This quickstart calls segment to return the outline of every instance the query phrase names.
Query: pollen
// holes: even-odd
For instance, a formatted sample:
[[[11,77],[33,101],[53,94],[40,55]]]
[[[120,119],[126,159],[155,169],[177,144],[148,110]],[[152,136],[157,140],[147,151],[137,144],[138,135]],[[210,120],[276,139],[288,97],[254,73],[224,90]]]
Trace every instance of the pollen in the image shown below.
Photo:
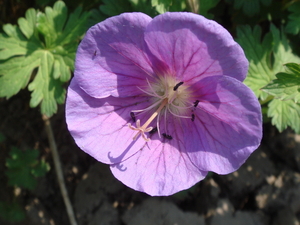
[[[146,141],[150,140],[145,133],[152,132],[153,127],[149,125],[156,122],[156,128],[160,137],[160,124],[159,119],[161,115],[165,116],[164,121],[166,121],[169,115],[182,118],[192,118],[187,113],[193,105],[190,100],[191,92],[190,94],[189,86],[183,81],[177,81],[174,77],[168,76],[160,76],[155,81],[151,82],[147,80],[147,87],[139,87],[140,90],[150,97],[150,106],[145,109],[137,110],[133,110],[130,114],[133,121],[135,122],[132,116],[138,117],[139,113],[153,111],[149,115],[149,117],[146,122],[142,125],[140,119],[136,119],[136,126],[134,126],[129,123],[128,125],[130,129],[137,131],[136,135],[133,138],[134,142],[140,135]],[[165,131],[168,128],[163,127]]]

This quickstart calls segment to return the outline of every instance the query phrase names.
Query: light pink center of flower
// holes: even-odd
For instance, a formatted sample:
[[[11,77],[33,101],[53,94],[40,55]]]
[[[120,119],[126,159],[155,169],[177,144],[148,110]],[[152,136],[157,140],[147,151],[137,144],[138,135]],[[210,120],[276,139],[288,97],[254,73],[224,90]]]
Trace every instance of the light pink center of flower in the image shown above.
[[[156,118],[156,126],[160,137],[160,118],[163,114],[166,125],[167,116],[171,114],[171,115],[182,118],[191,118],[191,116],[186,114],[191,110],[188,110],[192,107],[190,99],[190,91],[188,90],[188,86],[185,85],[183,81],[177,82],[173,77],[169,76],[165,76],[163,77],[159,77],[155,82],[151,83],[147,80],[148,86],[144,88],[138,88],[142,91],[152,99],[152,104],[145,109],[139,110],[133,110],[132,113],[142,113],[152,110],[156,108],[155,112],[151,114],[145,123],[141,127],[141,123],[140,119],[137,119],[136,126],[133,126],[129,123],[128,125],[130,129],[137,131],[136,135],[132,138],[135,140],[141,135],[145,141],[149,141],[145,133],[153,131],[153,126],[149,126]]]

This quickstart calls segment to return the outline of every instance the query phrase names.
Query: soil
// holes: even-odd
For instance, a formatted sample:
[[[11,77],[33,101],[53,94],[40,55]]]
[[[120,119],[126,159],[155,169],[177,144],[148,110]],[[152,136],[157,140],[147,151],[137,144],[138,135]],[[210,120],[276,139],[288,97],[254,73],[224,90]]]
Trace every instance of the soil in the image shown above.
[[[67,129],[64,114],[64,106],[60,105],[56,115],[51,118],[52,125],[59,152],[67,187],[75,212],[78,224],[83,225],[145,225],[149,224],[180,225],[224,225],[236,225],[240,224],[247,225],[299,225],[300,217],[300,137],[288,129],[281,134],[269,123],[264,125],[264,137],[261,145],[238,171],[228,175],[209,174],[206,179],[200,182],[190,189],[168,197],[151,197],[146,194],[134,191],[122,184],[111,175],[109,167],[96,161],[77,147]],[[0,131],[6,139],[0,143],[0,201],[11,202],[17,202],[25,211],[26,217],[23,221],[12,223],[0,219],[0,225],[34,225],[45,224],[54,225],[69,224],[64,204],[60,192],[42,119],[38,108],[33,109],[28,106],[30,95],[27,90],[23,90],[17,95],[8,100],[0,99]],[[51,170],[43,177],[37,179],[39,185],[32,191],[9,186],[7,182],[5,161],[12,146],[24,150],[30,148],[39,149],[40,157],[50,164]]]

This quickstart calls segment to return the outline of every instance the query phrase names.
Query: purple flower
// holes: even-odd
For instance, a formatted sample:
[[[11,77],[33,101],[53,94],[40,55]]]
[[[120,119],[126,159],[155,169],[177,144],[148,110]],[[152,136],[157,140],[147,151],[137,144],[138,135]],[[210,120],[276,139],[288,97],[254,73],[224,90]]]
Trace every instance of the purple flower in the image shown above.
[[[115,177],[128,186],[136,190],[145,192],[151,195],[169,195],[190,187],[205,177],[209,170],[219,174],[230,173],[238,169],[259,145],[262,137],[261,111],[259,102],[251,90],[242,83],[247,73],[248,62],[242,49],[222,26],[199,15],[175,12],[159,15],[153,19],[143,13],[125,13],[108,19],[90,28],[79,46],[76,57],[75,74],[68,91],[66,107],[66,116],[68,127],[78,146],[99,161],[109,164]]]

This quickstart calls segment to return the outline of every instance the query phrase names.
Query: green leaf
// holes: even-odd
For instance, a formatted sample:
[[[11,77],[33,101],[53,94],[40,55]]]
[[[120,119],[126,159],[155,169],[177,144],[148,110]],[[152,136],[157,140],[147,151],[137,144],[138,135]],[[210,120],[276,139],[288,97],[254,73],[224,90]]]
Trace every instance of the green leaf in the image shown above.
[[[205,17],[209,19],[213,19],[214,17],[214,15],[208,12],[209,10],[213,8],[218,4],[220,0],[200,0],[199,14],[204,16]]]
[[[5,220],[11,222],[11,223],[20,222],[24,220],[26,216],[24,209],[17,203],[16,202],[10,203],[0,201],[0,217],[1,217]]]
[[[75,11],[68,16],[67,9],[63,1],[57,1],[52,8],[48,7],[45,8],[45,13],[39,12],[33,9],[27,10],[25,17],[18,20],[18,26],[7,24],[3,26],[4,33],[0,33],[0,97],[11,97],[27,86],[30,81],[28,88],[32,93],[30,103],[31,107],[41,106],[41,112],[49,117],[53,115],[57,110],[57,104],[64,103],[65,91],[62,85],[69,80],[71,76],[71,71],[74,70],[74,61],[77,47],[80,40],[87,28],[89,13],[83,12],[81,7],[76,8]]]
[[[156,10],[157,12],[161,14],[166,12],[169,11],[183,11],[186,7],[185,1],[179,0],[151,0],[152,7],[153,6]]]
[[[0,96],[2,97],[6,97],[8,98],[16,94],[22,89],[26,87],[30,79],[32,73],[35,68],[39,66],[40,62],[40,59],[36,56],[38,55],[27,55],[29,56],[24,56],[14,57],[1,63],[0,64]]]
[[[43,161],[39,162],[37,158],[39,154],[38,150],[31,150],[21,151],[20,149],[13,147],[10,152],[10,158],[6,158],[6,164],[7,168],[6,174],[8,178],[8,184],[12,186],[17,186],[25,188],[32,190],[35,188],[37,183],[36,178],[38,176],[43,176],[49,169],[49,165]]]
[[[272,49],[271,42],[272,44],[272,36],[269,34],[264,37],[261,43],[261,30],[259,26],[255,26],[253,30],[248,26],[242,26],[237,29],[237,35],[238,37],[236,41],[241,45],[245,52],[246,56],[249,61],[249,69],[248,74],[244,82],[248,86],[253,90],[257,97],[261,98],[263,100],[267,98],[268,94],[259,90],[268,84],[274,77],[271,69],[270,60],[270,56]]]
[[[48,173],[46,172],[50,170],[50,167],[48,163],[47,163],[43,160],[41,160],[40,163],[38,163],[35,167],[31,169],[31,174],[36,177],[41,177],[46,175],[44,174]]]
[[[77,49],[77,45],[74,45],[74,43],[78,42],[86,31],[87,29],[88,19],[91,13],[83,12],[81,7],[77,7],[74,12],[70,14],[69,18],[66,23],[65,26],[58,28],[60,30],[59,35],[56,41],[55,42],[55,46],[61,46],[66,45],[65,50],[69,50],[65,53],[66,56],[70,52],[75,53]],[[64,27],[63,31],[62,29]]]
[[[281,73],[276,78],[287,81],[287,77],[282,75],[283,65],[290,62],[300,63],[299,57],[293,54],[287,39],[283,33],[273,25],[271,25],[269,33],[265,35],[261,43],[261,30],[257,25],[252,31],[249,26],[245,26],[238,28],[238,41],[244,50],[247,58],[249,61],[249,69],[247,78],[245,80],[245,84],[249,86],[262,101],[271,100],[269,104],[268,116],[272,118],[272,124],[276,126],[281,131],[288,126],[292,127],[298,133],[300,129],[299,121],[299,105],[292,101],[287,101],[283,102],[270,96],[269,93],[274,92],[273,94],[280,92],[280,97],[283,99],[293,99],[298,101],[298,90],[295,94],[290,92],[295,90],[295,86],[285,92],[287,93],[282,93],[282,90],[274,90],[262,91],[262,89],[268,87],[267,85],[275,78],[275,74]],[[270,87],[277,88],[283,88],[282,86],[278,86],[280,82],[276,81],[277,82],[272,82]],[[290,81],[291,77],[289,75],[288,80]],[[286,94],[290,94],[289,98]]]
[[[18,19],[18,23],[22,32],[28,40],[31,36],[32,36],[34,32],[34,28],[36,23],[36,11],[34,9],[30,9],[26,11],[25,18],[20,18]]]
[[[287,70],[288,68],[288,73],[281,72],[281,73],[276,74],[277,79],[274,80],[269,84],[262,89],[264,91],[268,93],[281,100],[292,100],[296,103],[300,103],[300,65],[295,63],[288,63],[290,64],[286,64]]]
[[[64,98],[65,94],[65,90],[62,86],[61,81],[53,78],[53,70],[54,58],[52,54],[45,50],[41,55],[41,59],[39,69],[34,81],[29,84],[28,89],[32,91],[30,103],[30,107],[36,107],[41,101],[41,113],[50,116],[57,111],[57,106],[56,102],[60,103],[62,98]]]
[[[284,65],[291,62],[293,62],[300,63],[300,58],[294,54],[293,53],[290,45],[286,37],[283,32],[280,32],[272,23],[271,27],[271,31],[273,38],[273,52],[274,56],[273,73],[275,74],[279,72],[283,72],[284,70],[283,64]]]
[[[7,35],[3,34],[0,34],[0,60],[4,60],[8,59],[13,56],[25,55],[41,48],[42,46],[37,42],[33,42],[31,41],[28,43],[27,39],[24,37],[20,29],[17,27],[10,24],[7,24],[3,26],[3,30],[5,31]]]
[[[250,17],[254,16],[254,15],[259,13],[260,9],[261,2],[262,4],[267,6],[271,4],[272,0],[228,0],[226,1],[231,3],[234,2],[234,8],[237,9],[242,9],[245,14]]]
[[[246,56],[249,61],[249,69],[248,74],[244,82],[248,86],[253,90],[257,97],[263,100],[267,99],[268,95],[267,93],[260,90],[272,81],[271,80],[275,79],[275,74],[284,70],[283,69],[282,65],[291,62],[300,62],[300,58],[293,54],[290,46],[284,34],[277,29],[274,25],[270,25],[271,32],[265,35],[261,43],[261,30],[259,26],[255,26],[253,30],[248,26],[242,26],[237,29],[237,36],[238,34],[237,42],[241,45],[245,52]]]
[[[285,30],[288,33],[290,33],[295,35],[299,33],[300,29],[300,2],[296,2],[290,6],[289,6],[288,10],[292,13],[288,16],[288,21],[286,25]]]
[[[140,12],[142,12],[152,17],[156,16],[157,15],[157,11],[156,10],[151,4],[151,0],[129,0],[133,9],[133,11]]]
[[[104,0],[102,1],[104,4],[100,6],[100,11],[106,15],[111,16],[119,15],[120,14],[124,12],[129,12],[132,10],[128,1],[126,0],[118,1],[120,0]]]
[[[282,101],[277,99],[274,99],[269,103],[268,116],[272,118],[271,123],[276,126],[279,131],[281,132],[289,126],[293,129],[294,129],[296,133],[300,133],[300,119],[299,121],[300,115],[300,105],[291,100],[286,101]]]

